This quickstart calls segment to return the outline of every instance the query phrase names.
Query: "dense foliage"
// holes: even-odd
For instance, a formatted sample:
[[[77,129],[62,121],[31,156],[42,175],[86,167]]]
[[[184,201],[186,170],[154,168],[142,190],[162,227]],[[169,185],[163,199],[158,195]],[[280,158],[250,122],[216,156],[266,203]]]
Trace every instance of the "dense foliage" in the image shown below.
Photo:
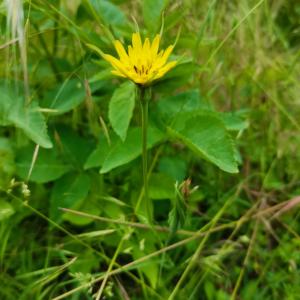
[[[5,0],[0,3],[0,270],[0,300],[67,299],[197,299],[220,300],[300,299],[300,228],[299,221],[300,185],[300,104],[299,100],[300,6],[296,1],[243,0],[239,1],[159,0]],[[147,218],[142,173],[142,143],[141,112],[137,96],[137,86],[127,79],[115,77],[108,62],[98,55],[96,49],[115,56],[114,39],[130,45],[132,33],[139,31],[142,37],[152,39],[160,32],[162,50],[175,43],[171,58],[178,64],[152,85],[149,106],[148,141],[148,180],[153,222]]]

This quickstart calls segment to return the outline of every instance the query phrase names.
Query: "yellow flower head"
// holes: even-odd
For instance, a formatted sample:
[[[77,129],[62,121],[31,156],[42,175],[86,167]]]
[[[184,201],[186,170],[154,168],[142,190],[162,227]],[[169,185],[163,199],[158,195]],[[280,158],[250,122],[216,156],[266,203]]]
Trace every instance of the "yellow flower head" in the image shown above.
[[[156,35],[151,45],[149,38],[146,38],[143,44],[139,33],[133,33],[132,38],[132,45],[128,45],[128,51],[127,53],[120,41],[116,40],[114,44],[119,57],[118,59],[108,54],[102,54],[102,57],[112,65],[114,69],[112,72],[113,74],[121,77],[128,78],[134,82],[141,85],[148,85],[153,81],[162,77],[172,68],[176,65],[176,61],[167,62],[168,59],[174,47],[174,45],[169,46],[165,51],[162,50],[158,52],[160,40],[160,35]]]

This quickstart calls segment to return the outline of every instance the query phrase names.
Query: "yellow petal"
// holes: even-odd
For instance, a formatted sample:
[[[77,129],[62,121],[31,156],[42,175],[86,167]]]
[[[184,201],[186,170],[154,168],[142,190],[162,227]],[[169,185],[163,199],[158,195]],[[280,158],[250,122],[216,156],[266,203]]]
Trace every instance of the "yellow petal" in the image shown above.
[[[140,76],[138,75],[134,72],[130,72],[130,74],[129,78],[133,81],[137,83],[140,83]]]
[[[133,48],[131,48],[133,47],[129,45],[128,47],[128,51],[129,63],[130,67],[132,68],[137,65],[137,56]]]
[[[174,47],[173,45],[169,46],[163,53],[161,51],[160,53],[157,57],[155,63],[153,64],[153,68],[155,69],[159,69],[163,67],[166,63]]]
[[[139,33],[134,33],[132,36],[132,50],[131,59],[134,65],[138,69],[140,69],[143,62],[143,48],[141,38]]]
[[[150,42],[149,38],[146,38],[143,46],[143,51],[147,53],[151,52],[150,51]]]
[[[165,62],[166,62],[174,48],[174,46],[172,45],[168,47],[164,52],[162,56],[162,60]]]
[[[178,61],[173,61],[168,63],[163,67],[162,67],[156,75],[155,75],[153,80],[157,79],[163,76],[171,69],[176,66],[177,62]]]
[[[153,58],[156,57],[156,56],[158,52],[160,40],[160,35],[156,35],[152,43],[151,48],[151,53]]]
[[[123,46],[119,40],[116,40],[114,43],[115,48],[121,60],[125,62],[128,60],[128,56]]]
[[[142,49],[142,43],[141,38],[139,33],[133,33],[132,38],[132,46],[135,51],[141,51]]]
[[[122,74],[119,70],[112,70],[111,73],[117,76],[121,77],[126,78],[126,76]]]
[[[131,45],[129,45],[128,48],[128,55],[131,60],[135,57],[134,56],[133,49]]]
[[[138,76],[136,76],[133,80],[134,82],[140,84],[144,85],[144,84],[148,83],[148,82],[147,78]]]
[[[117,67],[120,63],[120,61],[111,55],[107,54],[103,54],[103,58],[115,67]]]
[[[148,68],[150,66],[152,62],[152,58],[150,44],[150,40],[147,38],[146,38],[143,46],[142,55],[142,66],[143,64],[144,68]]]
[[[110,63],[111,63],[112,66],[118,71],[125,76],[129,75],[128,74],[128,72],[125,67],[124,64],[122,64],[119,60],[112,56],[108,54],[104,54],[103,57],[104,59]]]

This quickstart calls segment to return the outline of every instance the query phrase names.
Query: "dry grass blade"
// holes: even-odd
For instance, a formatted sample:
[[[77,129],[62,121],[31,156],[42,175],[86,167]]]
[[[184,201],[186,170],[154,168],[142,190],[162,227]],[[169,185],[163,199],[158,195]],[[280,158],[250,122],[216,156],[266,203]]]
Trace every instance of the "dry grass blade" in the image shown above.
[[[85,217],[99,221],[114,224],[124,225],[126,226],[138,228],[147,230],[151,230],[153,229],[160,232],[166,232],[166,233],[170,232],[170,229],[166,227],[158,226],[153,226],[153,228],[150,226],[145,224],[126,221],[120,220],[116,220],[108,218],[93,215],[88,213],[77,211],[72,209],[64,208],[59,208],[63,211],[66,212],[80,216]],[[198,232],[196,232],[185,230],[179,230],[178,229],[177,234],[183,235],[192,236]]]
[[[16,38],[14,39],[13,39],[7,42],[0,46],[0,50],[4,49],[12,45],[13,45],[19,41],[19,40],[20,39]]]
[[[34,151],[32,159],[29,170],[27,176],[27,180],[28,182],[30,178],[33,170],[34,168],[34,166],[38,157],[39,149],[40,146],[38,145],[36,145]]]
[[[288,211],[292,210],[293,209],[300,204],[300,196],[297,196],[285,202],[284,203],[280,209],[271,217],[271,220],[275,218],[277,218]]]
[[[30,102],[29,87],[28,71],[27,64],[27,48],[25,34],[24,24],[24,20],[23,1],[21,0],[5,0],[7,15],[7,20],[8,36],[13,40],[7,43],[10,43],[15,40],[18,41],[20,52],[21,63],[23,71],[24,82],[25,96],[28,104],[29,100]],[[17,61],[14,62],[17,64]]]

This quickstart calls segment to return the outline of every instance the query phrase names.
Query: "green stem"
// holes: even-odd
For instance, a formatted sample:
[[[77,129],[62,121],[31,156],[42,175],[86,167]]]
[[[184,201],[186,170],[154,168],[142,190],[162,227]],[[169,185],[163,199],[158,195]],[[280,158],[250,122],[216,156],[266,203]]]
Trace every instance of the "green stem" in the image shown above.
[[[152,217],[150,201],[148,195],[148,180],[147,176],[148,172],[147,142],[147,138],[148,116],[148,103],[149,99],[146,95],[146,91],[144,87],[139,87],[139,97],[141,106],[142,128],[142,158],[143,174],[143,178],[144,196],[146,207],[148,221],[151,225],[152,221]]]

